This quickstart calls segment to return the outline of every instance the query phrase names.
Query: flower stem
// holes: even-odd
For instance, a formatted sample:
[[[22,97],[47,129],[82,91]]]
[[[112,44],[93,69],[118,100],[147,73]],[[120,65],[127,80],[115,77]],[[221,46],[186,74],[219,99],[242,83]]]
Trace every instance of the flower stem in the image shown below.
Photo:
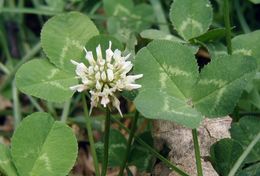
[[[88,138],[90,145],[90,150],[93,160],[93,162],[95,170],[95,174],[96,176],[100,176],[99,167],[96,153],[94,140],[93,137],[91,122],[90,115],[89,117],[88,109],[86,101],[86,98],[84,94],[82,93],[83,106],[84,110],[84,114],[86,122],[86,126],[87,130]]]
[[[133,120],[132,125],[129,136],[127,144],[126,152],[124,158],[124,159],[120,168],[119,176],[123,176],[123,174],[127,161],[129,157],[131,146],[132,142],[136,129],[138,119],[139,115],[139,111],[138,113],[137,109]]]
[[[189,174],[187,174],[187,173],[176,166],[167,159],[165,158],[160,154],[153,148],[149,145],[136,135],[134,135],[134,137],[138,143],[145,147],[152,155],[156,157],[161,161],[168,167],[172,170],[173,170],[177,173],[182,176],[189,176]],[[112,117],[113,121],[114,121],[122,128],[129,133],[130,133],[130,130],[126,127],[117,119]]]
[[[107,106],[106,110],[106,114],[105,127],[105,132],[104,147],[104,157],[102,165],[102,169],[101,176],[106,176],[107,167],[108,163],[108,159],[109,147],[109,141],[110,125],[110,120],[111,116],[109,108]]]
[[[195,154],[196,161],[197,173],[198,176],[203,176],[201,161],[200,150],[199,146],[198,137],[197,129],[192,129],[192,133],[194,146]]]
[[[230,23],[229,8],[229,0],[224,0],[224,20],[226,31],[226,36],[227,50],[228,54],[230,54],[231,56],[232,52],[231,37],[231,27]]]

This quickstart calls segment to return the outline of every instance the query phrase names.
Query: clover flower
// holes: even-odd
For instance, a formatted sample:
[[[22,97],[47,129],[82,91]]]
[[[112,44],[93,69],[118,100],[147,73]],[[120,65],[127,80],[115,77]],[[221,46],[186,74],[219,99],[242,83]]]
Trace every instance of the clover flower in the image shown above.
[[[121,55],[121,51],[117,49],[113,52],[111,49],[112,43],[110,40],[109,47],[106,51],[106,55],[105,59],[103,58],[100,44],[97,46],[96,51],[97,57],[95,61],[92,51],[88,51],[84,48],[85,53],[86,53],[85,57],[90,65],[87,66],[83,63],[79,63],[73,60],[70,61],[76,66],[76,70],[77,78],[81,79],[82,83],[74,86],[70,87],[71,90],[81,92],[85,90],[88,90],[91,96],[91,103],[90,114],[92,111],[93,107],[97,107],[100,102],[104,107],[110,106],[114,106],[119,112],[122,117],[122,113],[120,109],[120,102],[116,96],[117,91],[127,90],[130,91],[130,90],[137,89],[142,86],[138,84],[135,84],[135,80],[140,78],[144,75],[141,74],[137,75],[126,75],[132,69],[133,65],[131,61],[127,61],[130,55],[124,56]]]

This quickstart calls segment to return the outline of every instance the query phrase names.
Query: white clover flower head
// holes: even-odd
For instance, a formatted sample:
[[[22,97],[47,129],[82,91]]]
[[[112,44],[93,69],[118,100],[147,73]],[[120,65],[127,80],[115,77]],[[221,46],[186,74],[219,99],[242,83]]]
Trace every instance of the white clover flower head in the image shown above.
[[[91,103],[90,114],[92,111],[93,107],[97,107],[99,103],[103,105],[103,107],[107,107],[108,105],[113,106],[118,110],[122,117],[122,113],[120,109],[120,102],[116,96],[116,92],[124,90],[131,90],[141,88],[141,85],[135,84],[135,80],[141,78],[144,74],[132,75],[126,75],[132,69],[133,65],[131,61],[127,61],[130,55],[124,56],[121,55],[121,51],[117,49],[113,52],[111,49],[112,43],[113,42],[109,41],[109,47],[106,51],[106,56],[103,58],[100,44],[97,46],[96,51],[97,57],[95,61],[92,51],[88,51],[84,48],[85,53],[86,53],[85,57],[90,65],[87,66],[83,63],[79,63],[71,59],[72,64],[76,65],[76,70],[77,78],[81,79],[81,84],[76,85],[70,87],[71,90],[81,92],[85,90],[88,90],[91,96]]]

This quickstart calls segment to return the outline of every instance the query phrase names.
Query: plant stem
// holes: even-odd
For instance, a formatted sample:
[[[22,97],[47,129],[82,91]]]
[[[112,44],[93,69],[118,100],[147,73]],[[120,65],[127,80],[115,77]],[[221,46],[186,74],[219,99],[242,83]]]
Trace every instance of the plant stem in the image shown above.
[[[244,33],[248,33],[251,32],[251,31],[247,23],[243,14],[242,14],[239,0],[235,0],[234,3],[235,8],[238,18],[239,21],[242,28],[244,32]]]
[[[82,97],[84,112],[84,114],[86,122],[86,126],[87,130],[88,138],[90,145],[90,150],[93,160],[93,162],[95,170],[95,174],[96,176],[100,176],[100,174],[98,162],[95,148],[95,144],[92,131],[91,120],[89,114],[85,96],[82,92]]]
[[[14,107],[13,110],[15,121],[15,129],[16,129],[21,120],[21,112],[19,100],[19,94],[15,84],[15,81],[13,81],[12,86],[13,103]]]
[[[138,143],[145,147],[147,149],[148,149],[151,154],[156,157],[161,161],[168,167],[173,170],[177,173],[182,176],[189,176],[189,174],[188,174],[184,171],[179,168],[173,164],[156,151],[156,150],[146,143],[140,138],[136,135],[134,135],[134,137]],[[122,128],[129,133],[130,133],[130,130],[126,127],[117,119],[113,117],[112,116],[113,121],[114,121]]]
[[[238,159],[230,171],[228,175],[229,176],[234,176],[244,160],[248,155],[253,148],[258,141],[259,143],[260,137],[260,131],[251,142],[246,149]]]
[[[71,101],[71,99],[70,99],[64,103],[63,109],[61,117],[61,121],[65,123],[66,123],[69,113]]]
[[[226,36],[227,50],[228,54],[230,54],[231,56],[232,52],[231,37],[231,32],[230,17],[229,12],[230,14],[229,9],[229,0],[224,0],[224,20],[226,31]]]
[[[36,99],[29,95],[27,95],[27,96],[32,104],[37,110],[37,111],[41,112],[45,112],[44,111],[37,101]]]
[[[39,9],[27,8],[11,8],[3,7],[5,8],[0,8],[0,13],[25,13],[32,14],[45,15],[52,16],[57,14],[61,12],[46,10]]]
[[[136,128],[139,115],[139,111],[138,113],[137,109],[133,120],[132,125],[129,136],[127,144],[126,152],[121,166],[120,169],[119,176],[123,176],[123,174],[128,158],[129,158],[132,141],[136,130]]]
[[[167,24],[167,20],[166,20],[162,6],[160,1],[156,0],[150,0],[151,5],[153,6],[154,12],[155,12],[158,23],[163,23],[165,24],[160,24],[159,26],[160,30],[164,31],[165,33],[170,34],[170,32],[169,28]]]
[[[106,176],[107,167],[108,163],[109,145],[109,141],[110,125],[110,120],[111,116],[109,108],[107,106],[106,110],[106,114],[105,127],[105,132],[104,136],[105,134],[104,145],[104,157],[102,165],[102,169],[101,176]]]
[[[198,176],[203,176],[201,161],[200,150],[198,139],[198,136],[197,129],[192,129],[192,133],[194,146],[195,154],[196,161],[197,173]]]
[[[37,43],[31,51],[27,53],[15,67],[10,73],[5,80],[5,81],[0,87],[0,92],[6,88],[6,87],[12,79],[14,76],[16,72],[20,67],[23,64],[29,60],[40,51],[41,47],[40,41],[39,43]]]

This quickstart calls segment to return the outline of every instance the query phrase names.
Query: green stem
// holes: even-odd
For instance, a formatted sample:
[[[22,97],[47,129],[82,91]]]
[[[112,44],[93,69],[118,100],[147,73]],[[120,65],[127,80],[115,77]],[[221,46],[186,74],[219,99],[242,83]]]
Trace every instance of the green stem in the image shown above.
[[[230,171],[228,175],[229,176],[234,176],[244,160],[248,155],[253,148],[260,139],[260,132],[259,132],[248,146],[246,149],[238,159]]]
[[[27,53],[15,67],[7,77],[5,80],[5,81],[0,87],[0,92],[6,88],[6,87],[10,82],[13,78],[16,72],[20,67],[23,64],[29,60],[40,51],[41,47],[41,46],[40,42],[36,44],[29,53]]]
[[[125,169],[128,158],[129,158],[132,141],[136,130],[136,128],[139,115],[139,113],[140,112],[136,111],[132,124],[132,125],[129,136],[127,144],[126,152],[121,166],[120,169],[119,176],[123,176],[124,169]]]
[[[196,161],[197,173],[198,176],[203,176],[201,161],[200,150],[198,139],[198,136],[197,129],[192,129],[192,133],[194,146],[195,154]]]
[[[136,135],[134,135],[134,137],[138,143],[145,147],[152,155],[156,157],[161,161],[168,167],[173,170],[177,173],[182,176],[189,176],[189,174],[188,174],[184,171],[179,168],[173,164],[168,160],[165,158],[160,154],[152,147],[149,145]],[[113,117],[112,116],[113,121],[114,121],[122,128],[129,133],[130,133],[130,130],[126,127],[117,119]]]
[[[232,52],[231,37],[231,27],[230,23],[229,8],[229,1],[231,0],[224,0],[224,20],[226,31],[226,36],[227,50],[228,54],[230,54],[231,56]]]
[[[92,131],[91,120],[89,114],[85,96],[82,92],[82,97],[84,112],[84,114],[86,122],[86,126],[87,130],[88,138],[90,145],[90,150],[93,160],[95,170],[95,174],[96,176],[100,176],[100,174],[98,162],[95,148],[95,144]]]
[[[3,64],[0,62],[0,70],[1,70],[6,74],[8,75],[10,72],[8,68]]]
[[[65,123],[67,122],[67,120],[69,113],[71,101],[71,99],[70,99],[64,103],[63,109],[61,117],[61,121]]]
[[[167,33],[168,34],[170,34],[170,32],[169,28],[167,24],[167,21],[165,17],[164,11],[161,5],[161,2],[157,0],[150,0],[150,2],[154,9],[154,13],[155,12],[158,23],[163,23],[165,24],[160,24],[159,26],[160,30],[161,30]]]
[[[57,14],[61,12],[46,10],[39,9],[27,8],[11,8],[3,7],[5,8],[0,8],[0,13],[26,13],[30,14],[45,15],[52,16]]]
[[[15,127],[16,129],[21,120],[21,112],[19,100],[19,94],[15,84],[15,81],[13,81],[12,86],[13,102],[14,107],[13,109],[15,121]]]
[[[44,111],[37,101],[36,99],[29,95],[27,95],[27,96],[32,104],[37,110],[37,111],[41,112],[45,112]]]
[[[106,176],[107,167],[108,163],[109,145],[109,141],[110,125],[110,120],[111,116],[109,108],[107,106],[106,110],[106,114],[105,127],[105,132],[104,136],[105,134],[104,145],[104,157],[102,165],[102,169],[101,176]]]

